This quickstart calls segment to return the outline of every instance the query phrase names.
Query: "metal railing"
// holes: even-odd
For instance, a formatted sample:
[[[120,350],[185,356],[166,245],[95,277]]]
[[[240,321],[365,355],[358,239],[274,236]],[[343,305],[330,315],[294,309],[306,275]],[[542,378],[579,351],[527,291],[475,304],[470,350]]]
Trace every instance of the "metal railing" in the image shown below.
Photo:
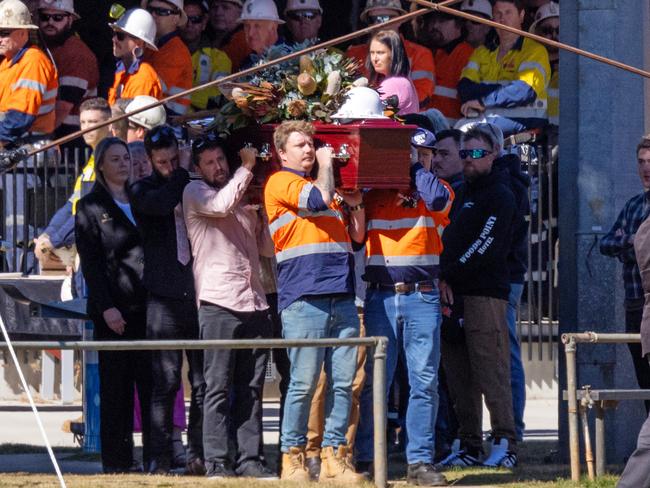
[[[579,411],[576,358],[577,348],[578,343],[624,344],[641,342],[641,334],[630,334],[616,333],[602,334],[594,332],[583,332],[581,333],[563,333],[561,339],[565,347],[567,391],[569,439],[569,445],[571,476],[573,481],[579,481],[580,475],[579,421]],[[604,468],[604,458],[605,448],[603,435],[596,435],[596,453],[598,458],[600,452],[601,459],[596,459],[596,465]]]
[[[525,288],[517,324],[518,335],[521,344],[527,344],[527,357],[530,362],[534,357],[533,349],[537,349],[537,360],[554,360],[558,338],[557,289],[557,264],[558,254],[556,246],[558,240],[557,223],[557,147],[547,142],[543,141],[522,144],[518,147],[522,163],[522,171],[528,175],[531,181],[529,189],[530,212],[527,218],[528,222],[527,247],[528,254],[527,271],[525,279]]]
[[[26,275],[31,272],[34,264],[32,242],[42,231],[59,208],[65,204],[72,193],[75,181],[89,157],[89,151],[78,148],[65,148],[60,152],[52,150],[32,157],[0,177],[2,216],[0,227],[2,246],[5,255],[0,268],[3,271],[21,272]]]
[[[332,347],[345,346],[368,347],[373,349],[373,382],[372,386],[373,396],[374,434],[374,485],[379,488],[387,488],[387,459],[385,423],[386,415],[386,351],[388,339],[384,337],[365,337],[361,338],[337,339],[297,339],[291,340],[281,339],[239,340],[184,340],[162,341],[151,340],[134,341],[24,341],[0,342],[0,348],[29,349],[47,349],[95,351],[118,350],[148,350],[213,349],[274,349],[304,347]]]

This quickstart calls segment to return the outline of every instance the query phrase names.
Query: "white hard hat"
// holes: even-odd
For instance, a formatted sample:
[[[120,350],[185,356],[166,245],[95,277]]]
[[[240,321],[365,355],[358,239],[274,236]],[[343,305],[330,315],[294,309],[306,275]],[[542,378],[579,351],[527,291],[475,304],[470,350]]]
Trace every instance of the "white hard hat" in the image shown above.
[[[176,7],[180,12],[180,22],[179,27],[182,28],[187,24],[188,19],[187,15],[184,10],[184,0],[160,0],[166,3],[170,4]],[[150,1],[151,0],[141,0],[141,8],[145,9]]]
[[[166,111],[162,105],[157,106],[127,117],[129,121],[147,129],[151,129],[166,123]],[[125,112],[128,114],[142,108],[157,102],[158,100],[154,97],[144,95],[140,95],[133,98],[133,99],[127,106]]]
[[[33,24],[30,12],[27,6],[19,0],[3,0],[0,4],[0,29],[28,29],[35,30],[39,27]]]
[[[477,14],[481,14],[489,19],[493,19],[492,12],[492,6],[489,0],[464,0],[460,6],[460,10],[465,12]]]
[[[265,20],[277,22],[279,24],[284,24],[285,22],[279,18],[277,7],[273,0],[246,0],[239,20],[240,22],[248,20]]]
[[[384,119],[388,118],[383,114],[384,108],[378,92],[368,87],[354,87],[348,91],[346,100],[336,113],[330,117],[337,119]]]
[[[74,11],[74,4],[73,0],[40,0],[38,9],[49,9],[62,11],[71,14],[75,19],[79,19],[81,17]]]
[[[151,14],[145,10],[136,8],[126,11],[123,16],[119,18],[116,22],[108,24],[113,30],[122,31],[145,42],[148,47],[153,50],[158,50],[155,44],[156,28],[155,22]]]
[[[320,5],[319,0],[288,0],[284,11],[286,16],[286,13],[291,11],[310,10],[318,10],[322,15],[323,11]]]
[[[548,18],[556,17],[560,16],[559,4],[552,1],[548,3],[541,6],[536,12],[533,24],[530,27],[529,32],[534,33],[539,23]]]
[[[373,10],[386,9],[391,9],[396,11],[399,15],[403,15],[407,13],[403,8],[400,0],[368,0],[365,8],[362,12],[360,16],[361,21],[365,23],[369,23],[368,18]]]

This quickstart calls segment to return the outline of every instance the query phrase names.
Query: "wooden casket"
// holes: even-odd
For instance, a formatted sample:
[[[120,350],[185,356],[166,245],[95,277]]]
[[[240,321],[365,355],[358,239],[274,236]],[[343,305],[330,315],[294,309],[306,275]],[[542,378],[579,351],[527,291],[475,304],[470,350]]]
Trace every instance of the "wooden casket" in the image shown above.
[[[410,142],[411,135],[417,127],[401,124],[390,119],[371,119],[348,124],[337,124],[315,123],[316,132],[314,139],[316,148],[329,144],[333,149],[335,156],[334,168],[337,187],[345,189],[369,188],[384,189],[408,189],[410,185],[410,161],[411,157]],[[273,132],[278,124],[264,124],[264,125],[242,129],[231,135],[229,145],[234,152],[249,142],[260,152],[260,160],[256,166],[253,186],[262,187],[269,175],[281,168],[280,160],[273,147]],[[315,169],[312,177],[316,178]]]

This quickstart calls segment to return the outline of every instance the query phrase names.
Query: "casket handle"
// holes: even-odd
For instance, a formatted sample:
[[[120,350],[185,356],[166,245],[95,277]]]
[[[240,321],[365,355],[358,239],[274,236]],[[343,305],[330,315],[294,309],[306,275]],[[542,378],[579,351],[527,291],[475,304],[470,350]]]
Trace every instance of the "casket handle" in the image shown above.
[[[343,143],[339,148],[338,152],[332,154],[332,159],[337,159],[343,161],[347,161],[350,159],[351,155],[348,150],[349,147],[347,143]],[[327,143],[323,146],[331,148],[332,146],[328,143]]]
[[[263,143],[258,153],[257,157],[261,159],[262,161],[267,162],[272,159],[272,154],[271,147],[269,143]],[[248,148],[254,148],[253,143],[247,142],[243,145]]]

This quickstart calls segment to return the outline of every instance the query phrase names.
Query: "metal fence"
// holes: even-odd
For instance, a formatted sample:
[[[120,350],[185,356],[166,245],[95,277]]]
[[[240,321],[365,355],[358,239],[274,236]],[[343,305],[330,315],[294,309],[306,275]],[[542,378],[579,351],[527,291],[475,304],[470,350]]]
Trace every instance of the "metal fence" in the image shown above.
[[[306,347],[330,347],[351,346],[372,348],[373,368],[373,380],[372,389],[373,393],[374,439],[374,485],[379,488],[387,488],[387,458],[385,425],[386,413],[386,352],[388,339],[384,337],[365,337],[363,338],[337,339],[302,339],[296,340],[274,339],[250,340],[189,340],[159,341],[19,341],[0,343],[0,349],[9,348],[12,353],[14,349],[48,349],[94,351],[119,350],[142,350],[215,349],[252,349],[256,348],[271,349]],[[36,408],[30,395],[30,402],[36,413]],[[27,392],[28,388],[25,383],[23,386]]]
[[[531,210],[528,220],[528,271],[518,319],[518,331],[521,343],[526,345],[528,360],[554,360],[558,337],[557,268],[558,244],[557,219],[557,147],[540,141],[518,146],[523,171],[528,174],[531,180],[529,191]],[[5,255],[1,265],[2,271],[33,273],[35,264],[32,242],[43,230],[57,210],[65,204],[72,192],[75,180],[89,158],[89,150],[65,148],[57,158],[37,156],[26,165],[18,167],[0,178],[0,188],[3,219],[0,227],[2,234],[2,249]]]
[[[529,189],[530,213],[527,218],[528,224],[528,259],[525,286],[518,318],[518,332],[521,343],[526,345],[528,360],[554,360],[558,341],[558,295],[557,291],[558,279],[557,273],[558,251],[558,213],[557,146],[541,141],[533,143],[520,145],[518,149],[522,162],[522,170],[527,173],[531,181]]]

